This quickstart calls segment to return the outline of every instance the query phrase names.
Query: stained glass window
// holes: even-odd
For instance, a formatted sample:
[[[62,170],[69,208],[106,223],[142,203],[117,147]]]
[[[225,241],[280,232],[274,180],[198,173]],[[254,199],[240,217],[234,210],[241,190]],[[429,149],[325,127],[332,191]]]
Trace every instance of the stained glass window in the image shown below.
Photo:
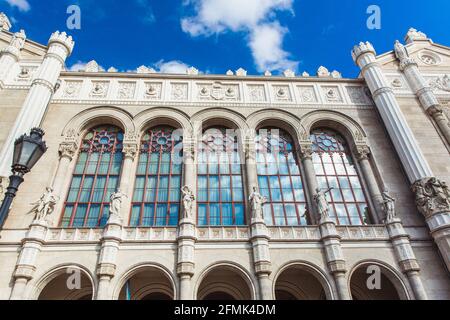
[[[89,131],[83,139],[68,195],[65,204],[63,216],[61,223],[62,227],[100,227],[104,226],[109,216],[109,209],[110,195],[118,189],[122,164],[123,133],[119,128],[112,126],[99,126]]]
[[[306,201],[300,169],[295,155],[293,142],[291,136],[282,130],[274,128],[268,128],[259,130],[256,140],[257,168],[260,193],[267,198],[267,202],[264,206],[264,217],[268,225],[290,226],[308,225],[308,220],[306,206]]]
[[[166,126],[160,126],[148,130],[142,138],[134,192],[132,202],[132,209],[130,221],[130,226],[140,226],[144,227],[161,226],[177,226],[179,217],[181,193],[183,156],[182,143],[181,136],[177,135],[174,128]]]
[[[365,192],[363,188],[350,152],[344,138],[332,130],[324,129],[317,129],[312,132],[311,138],[313,145],[313,161],[318,182],[320,188],[324,189],[335,188],[327,195],[332,211],[330,215],[339,225],[361,225],[370,223],[369,216],[369,208],[367,204]]]
[[[242,171],[238,145],[238,138],[234,131],[219,127],[207,129],[203,135],[202,141],[199,147],[198,162],[198,179],[197,184],[198,194],[197,198],[198,212],[198,225],[245,225],[244,195]]]

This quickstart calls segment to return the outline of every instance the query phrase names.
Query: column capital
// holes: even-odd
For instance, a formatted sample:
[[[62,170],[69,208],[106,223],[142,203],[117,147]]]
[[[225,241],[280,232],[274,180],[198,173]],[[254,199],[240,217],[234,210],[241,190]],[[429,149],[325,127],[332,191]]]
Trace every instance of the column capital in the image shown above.
[[[357,160],[359,161],[368,160],[371,153],[370,147],[366,145],[358,145],[354,148],[354,152]]]
[[[124,158],[128,158],[134,161],[139,151],[139,148],[137,144],[135,143],[124,143],[122,151],[124,156]]]
[[[403,71],[408,67],[413,65],[417,66],[417,64],[415,60],[411,57],[410,56],[408,51],[406,47],[397,40],[395,43],[394,47],[394,51],[397,58],[400,62],[400,70]]]
[[[298,155],[302,161],[307,160],[312,160],[312,157],[314,152],[312,143],[300,143],[300,150],[298,151]]]
[[[60,158],[67,158],[71,161],[72,161],[75,155],[78,148],[77,144],[74,142],[62,142],[59,147],[59,152]]]
[[[450,193],[449,188],[446,183],[434,177],[426,178],[416,181],[413,185],[411,189],[415,193],[416,203],[419,210],[424,216],[427,220],[435,215],[447,212],[448,214],[450,211]]]

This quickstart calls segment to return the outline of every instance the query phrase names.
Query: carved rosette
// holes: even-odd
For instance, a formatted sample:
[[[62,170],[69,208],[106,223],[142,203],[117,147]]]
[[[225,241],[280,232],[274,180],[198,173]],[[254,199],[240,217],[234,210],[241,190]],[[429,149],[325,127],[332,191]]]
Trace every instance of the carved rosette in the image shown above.
[[[358,161],[368,160],[371,152],[369,147],[366,145],[360,145],[355,147],[355,155]]]
[[[60,144],[59,148],[59,152],[60,158],[67,158],[71,161],[72,161],[75,155],[78,148],[77,144],[74,142],[64,142]]]
[[[130,144],[124,144],[123,149],[122,151],[125,158],[129,158],[133,160],[135,159],[138,152],[138,145],[133,143],[128,143]]]
[[[439,179],[432,177],[434,178],[425,178],[418,181],[412,186],[412,190],[415,194],[416,198],[416,204],[419,210],[424,216],[427,219],[437,214],[445,212],[450,212],[450,192],[448,187],[446,183],[439,180]]]

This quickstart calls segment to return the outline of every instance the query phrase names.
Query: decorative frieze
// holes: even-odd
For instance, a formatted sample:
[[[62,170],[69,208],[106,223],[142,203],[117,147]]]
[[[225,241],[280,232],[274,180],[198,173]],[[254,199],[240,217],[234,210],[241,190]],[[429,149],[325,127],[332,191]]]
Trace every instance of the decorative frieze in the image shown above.
[[[314,86],[297,86],[298,89],[300,100],[303,103],[317,103],[318,101],[318,99],[315,91]]]
[[[65,85],[63,92],[63,97],[68,99],[75,98],[79,97],[80,93],[83,83],[82,81],[67,81],[66,80]]]
[[[247,86],[249,101],[252,102],[266,102],[267,98],[265,90],[265,86],[263,85],[249,84]]]
[[[188,100],[188,84],[186,83],[172,83],[171,86],[171,99],[174,100],[179,101],[183,101]]]
[[[292,102],[292,95],[289,86],[285,85],[274,85],[272,88],[273,96],[274,100],[278,102]]]
[[[110,83],[105,81],[96,81],[92,82],[92,87],[90,93],[90,97],[93,98],[105,98],[107,97]]]
[[[119,86],[118,93],[117,97],[120,99],[133,99],[135,95],[136,87],[136,83],[134,82],[119,82]]]
[[[220,82],[216,82],[212,83],[199,84],[197,85],[198,91],[197,96],[198,100],[219,101],[236,101],[240,100],[239,87],[237,84],[224,84]]]
[[[344,102],[341,94],[338,87],[336,86],[324,86],[322,87],[321,87],[323,95],[325,99],[325,101],[332,103],[342,103]]]
[[[153,100],[160,100],[162,97],[162,83],[160,82],[146,82],[145,85],[145,90],[143,96],[144,99]]]

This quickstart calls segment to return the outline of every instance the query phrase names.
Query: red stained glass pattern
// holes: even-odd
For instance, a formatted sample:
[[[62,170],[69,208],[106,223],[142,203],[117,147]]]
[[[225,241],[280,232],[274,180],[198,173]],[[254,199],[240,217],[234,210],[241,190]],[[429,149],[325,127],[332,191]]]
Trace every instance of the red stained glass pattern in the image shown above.
[[[319,187],[323,189],[334,188],[327,196],[332,209],[331,216],[339,225],[362,225],[370,223],[369,214],[369,208],[367,204],[365,192],[362,185],[350,152],[344,138],[332,130],[324,129],[317,129],[312,132],[311,139],[313,146],[313,162]]]
[[[100,227],[105,224],[109,216],[109,207],[110,195],[117,190],[119,183],[122,164],[123,133],[119,128],[112,126],[99,126],[89,131],[83,139],[74,172],[69,192],[65,204],[63,216],[61,222],[61,227],[75,227],[79,228],[88,227]]]

